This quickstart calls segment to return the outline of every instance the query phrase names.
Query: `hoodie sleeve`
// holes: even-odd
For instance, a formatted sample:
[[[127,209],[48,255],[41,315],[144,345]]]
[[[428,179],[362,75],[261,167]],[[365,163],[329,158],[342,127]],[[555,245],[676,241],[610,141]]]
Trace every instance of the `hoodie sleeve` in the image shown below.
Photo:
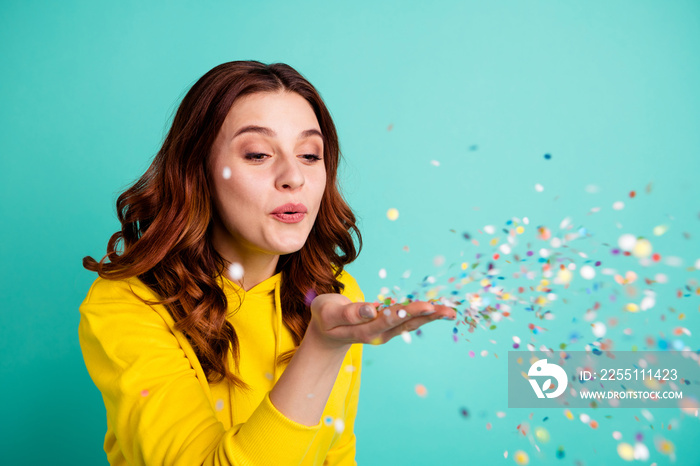
[[[346,411],[345,423],[345,427],[342,434],[334,445],[329,451],[324,462],[324,466],[352,466],[356,465],[356,436],[354,430],[355,421],[357,413],[359,398],[362,364],[362,358],[363,344],[355,344],[351,346],[352,364],[355,368],[350,387],[346,400],[345,413]],[[346,286],[342,294],[346,296],[354,302],[361,302],[365,301],[364,295],[356,281],[350,274],[344,271],[341,276],[341,280]]]
[[[194,368],[190,361],[193,351],[180,332],[172,330],[166,316],[156,311],[160,306],[150,307],[134,296],[128,283],[97,278],[80,309],[79,340],[88,372],[102,394],[107,412],[108,429],[114,433],[118,445],[105,445],[110,463],[120,451],[129,465],[285,465],[300,464],[322,425],[305,426],[288,419],[273,406],[268,394],[246,422],[227,430],[216,417],[208,386],[202,379],[201,367]]]

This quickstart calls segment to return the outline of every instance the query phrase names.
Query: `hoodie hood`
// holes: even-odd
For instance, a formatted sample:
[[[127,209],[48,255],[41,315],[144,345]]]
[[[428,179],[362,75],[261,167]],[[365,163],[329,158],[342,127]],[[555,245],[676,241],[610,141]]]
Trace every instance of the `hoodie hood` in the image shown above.
[[[242,301],[249,299],[269,299],[271,294],[274,301],[275,316],[275,360],[273,376],[273,381],[277,381],[278,367],[276,363],[281,351],[282,327],[281,290],[281,282],[282,272],[279,272],[259,283],[246,292],[244,289],[224,275],[222,276],[226,285],[233,289],[235,294],[240,296]],[[228,303],[235,305],[234,303]]]

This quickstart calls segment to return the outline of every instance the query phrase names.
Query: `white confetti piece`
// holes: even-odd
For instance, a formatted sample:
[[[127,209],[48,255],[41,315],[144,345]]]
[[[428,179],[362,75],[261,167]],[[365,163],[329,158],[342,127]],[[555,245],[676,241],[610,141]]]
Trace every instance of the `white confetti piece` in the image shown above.
[[[630,251],[634,248],[637,241],[636,237],[631,234],[624,234],[619,237],[618,242],[618,246],[624,251]]]
[[[595,270],[592,266],[588,265],[586,265],[580,268],[580,274],[584,279],[589,280],[593,279],[595,276]]]
[[[591,325],[593,334],[597,338],[602,338],[606,333],[606,327],[604,323],[600,322],[596,322]]]
[[[387,273],[385,269],[383,268],[379,270],[378,274],[381,279],[385,279],[387,275]]]
[[[535,185],[535,190],[538,192],[542,192],[544,189],[544,187],[540,184],[539,183]]]
[[[230,277],[234,280],[240,280],[244,275],[244,271],[243,267],[240,263],[234,262],[233,261],[228,268],[229,273]]]

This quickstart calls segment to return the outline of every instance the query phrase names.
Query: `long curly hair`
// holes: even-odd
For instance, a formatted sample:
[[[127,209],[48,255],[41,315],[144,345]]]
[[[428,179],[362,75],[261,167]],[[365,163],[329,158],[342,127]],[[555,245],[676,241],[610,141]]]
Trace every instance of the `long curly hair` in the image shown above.
[[[340,293],[344,288],[338,278],[345,266],[355,260],[362,248],[362,240],[355,216],[339,191],[337,178],[340,150],[335,125],[319,93],[300,73],[282,62],[268,65],[255,61],[233,61],[216,66],[199,79],[183,98],[162,146],[148,169],[136,182],[118,197],[115,208],[122,228],[109,238],[106,255],[98,262],[90,256],[83,257],[83,267],[113,281],[136,276],[162,300],[143,302],[165,305],[175,322],[176,328],[184,333],[193,347],[210,383],[216,383],[225,379],[242,388],[248,387],[227,365],[227,352],[231,350],[237,367],[240,360],[236,330],[227,319],[228,305],[226,295],[216,279],[228,264],[213,247],[211,235],[215,210],[211,193],[211,179],[207,168],[212,145],[228,113],[237,99],[253,93],[287,91],[297,93],[308,101],[315,113],[323,135],[326,184],[315,223],[303,247],[299,251],[279,257],[276,272],[282,272],[281,303],[283,323],[292,333],[296,348],[300,344],[311,317],[307,297],[309,293]],[[276,364],[288,363],[294,353],[295,348],[280,355]],[[351,231],[356,234],[360,246],[356,250]],[[119,242],[123,242],[123,251],[118,251]]]

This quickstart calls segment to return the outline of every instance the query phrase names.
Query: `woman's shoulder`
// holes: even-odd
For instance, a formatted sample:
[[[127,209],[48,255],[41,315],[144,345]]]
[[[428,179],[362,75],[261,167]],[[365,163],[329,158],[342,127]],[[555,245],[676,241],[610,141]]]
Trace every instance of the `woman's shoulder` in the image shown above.
[[[114,280],[101,277],[97,277],[93,282],[82,304],[96,304],[108,302],[142,302],[140,298],[148,300],[157,300],[157,298],[150,288],[147,287],[142,281],[135,277]]]

